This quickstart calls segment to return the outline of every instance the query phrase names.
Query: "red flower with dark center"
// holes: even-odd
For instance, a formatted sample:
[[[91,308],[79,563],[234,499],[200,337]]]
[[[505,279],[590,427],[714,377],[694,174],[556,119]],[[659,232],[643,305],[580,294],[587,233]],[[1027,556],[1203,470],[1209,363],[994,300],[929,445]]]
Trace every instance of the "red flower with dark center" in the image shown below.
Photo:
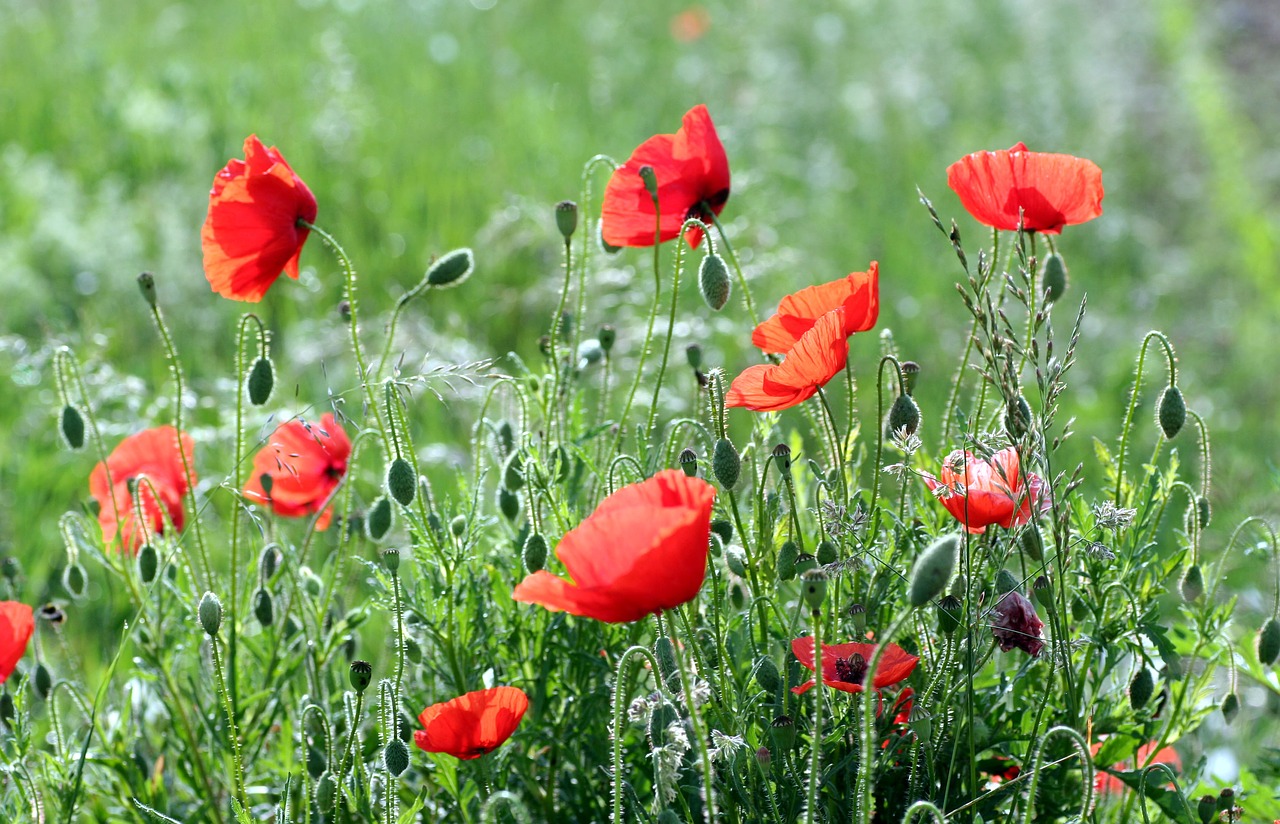
[[[759,364],[749,367],[733,380],[724,400],[727,407],[743,407],[755,411],[778,411],[797,405],[812,396],[845,366],[848,355],[847,337],[844,331],[845,310],[841,307],[826,313],[807,331],[800,335],[798,342],[789,351],[781,364]]]
[[[18,662],[24,655],[34,630],[34,614],[31,606],[15,601],[0,602],[0,683],[5,682],[15,669]]]
[[[1069,155],[1031,152],[1020,141],[1009,150],[976,152],[951,165],[947,171],[949,185],[957,194],[966,210],[980,223],[1002,230],[1017,230],[1021,216],[1023,229],[1057,235],[1064,226],[1088,221],[1102,214],[1101,202],[1104,196],[1100,168],[1090,161]]]
[[[925,473],[924,480],[946,509],[972,533],[981,535],[991,523],[1008,529],[1020,526],[1031,520],[1033,508],[1045,509],[1049,503],[1041,497],[1042,480],[1033,473],[1021,473],[1018,451],[1014,446],[996,452],[988,461],[967,451],[955,450],[943,462],[938,478]]]
[[[874,328],[879,317],[878,261],[872,261],[866,272],[855,272],[842,279],[805,288],[782,299],[776,313],[756,327],[752,336],[752,343],[767,353],[785,354],[795,347],[804,333],[811,329],[823,315],[836,308],[844,308],[842,331],[845,337]]]
[[[711,514],[716,488],[702,480],[686,476],[682,471],[669,468],[644,481],[621,488],[603,500],[593,513],[563,536],[555,551],[572,581],[541,570],[533,573],[516,586],[512,599],[611,623],[629,622],[687,603],[698,594],[706,574]]]
[[[104,544],[110,545],[119,533],[124,549],[135,551],[153,534],[162,533],[164,526],[163,513],[167,513],[175,528],[181,531],[184,521],[182,499],[189,490],[183,462],[183,452],[192,468],[192,479],[194,483],[193,442],[189,434],[181,433],[181,453],[178,432],[171,426],[162,426],[128,436],[114,449],[105,463],[99,461],[89,477],[90,494],[98,502],[98,517],[103,533]],[[140,525],[135,522],[134,494],[139,495],[146,524]]]
[[[464,760],[475,759],[496,749],[511,736],[520,723],[529,705],[528,697],[522,690],[507,685],[471,692],[446,702],[432,705],[424,709],[418,718],[423,728],[414,732],[415,744],[424,751],[445,753]]]
[[[1016,647],[1023,650],[1033,657],[1038,657],[1044,645],[1041,635],[1043,625],[1030,601],[1015,590],[1004,594],[991,611],[993,634],[1002,651],[1006,652]]]
[[[255,134],[244,141],[245,160],[232,159],[215,177],[211,191],[208,214],[201,233],[205,274],[213,290],[228,298],[258,303],[282,272],[297,279],[300,252],[309,234],[309,229],[299,226],[299,222],[313,223],[317,213],[317,203],[310,189],[293,171],[277,149],[265,147]]]
[[[351,443],[341,425],[331,413],[325,413],[318,426],[295,419],[280,425],[263,448],[255,455],[253,471],[245,484],[244,495],[252,501],[267,503],[276,514],[286,517],[303,517],[316,512],[325,504],[346,473]],[[316,529],[325,530],[332,518],[332,508],[326,508],[316,522]],[[270,478],[270,492],[263,483],[264,475]]]
[[[833,689],[854,693],[862,692],[870,661],[876,650],[875,644],[859,643],[822,645],[822,682]],[[894,685],[909,677],[920,659],[894,644],[889,644],[880,660],[874,679],[874,688],[878,690]],[[811,635],[792,640],[792,651],[798,661],[809,670],[815,671],[814,640]],[[816,679],[792,688],[793,693],[801,695],[816,685]]]
[[[705,105],[698,105],[687,112],[677,133],[655,135],[640,145],[626,162],[614,171],[606,187],[602,207],[602,235],[604,242],[613,246],[645,247],[654,245],[656,227],[660,243],[677,237],[686,219],[696,217],[709,224],[723,210],[730,193],[730,176],[727,158]],[[658,215],[640,173],[643,166],[653,167],[658,189]],[[686,232],[686,241],[696,248],[702,240],[702,230],[695,228]]]

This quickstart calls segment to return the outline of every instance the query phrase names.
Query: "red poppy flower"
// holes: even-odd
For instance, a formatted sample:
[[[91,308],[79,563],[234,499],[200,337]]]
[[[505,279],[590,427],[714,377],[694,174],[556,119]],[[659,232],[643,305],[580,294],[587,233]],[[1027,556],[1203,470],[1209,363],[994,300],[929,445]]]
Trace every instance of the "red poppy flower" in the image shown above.
[[[852,693],[861,693],[868,667],[876,649],[875,644],[855,643],[822,645],[822,682],[831,688]],[[874,686],[877,690],[894,685],[910,676],[919,659],[891,642],[882,656],[875,674]],[[812,635],[792,640],[792,651],[799,662],[810,671],[815,671],[814,642]],[[816,680],[812,679],[807,682],[791,689],[794,694],[802,694],[815,686]]]
[[[268,503],[276,514],[286,517],[302,517],[318,511],[326,502],[345,474],[352,445],[341,425],[332,414],[325,414],[318,425],[296,420],[280,425],[254,459],[254,469],[246,483],[244,493],[250,500]],[[327,507],[317,521],[316,528],[324,531],[331,521],[332,509]],[[270,492],[265,491],[263,476],[271,477]]]
[[[23,603],[11,601],[0,602],[0,683],[5,682],[15,669],[18,662],[24,655],[34,630],[34,620],[32,607]]]
[[[300,253],[310,231],[298,225],[300,220],[313,224],[317,213],[317,203],[310,189],[293,171],[277,149],[264,147],[255,134],[244,141],[245,160],[233,159],[216,175],[211,189],[209,211],[201,233],[205,274],[213,290],[228,298],[258,303],[283,270],[292,278],[297,279]]]
[[[647,480],[621,488],[601,502],[593,513],[563,537],[555,551],[572,581],[539,570],[525,578],[513,591],[514,600],[542,605],[550,609],[613,623],[630,622],[686,603],[698,595],[706,573],[711,512],[716,489],[711,484],[673,469],[663,471]]]
[[[687,112],[677,133],[656,135],[643,142],[625,163],[614,171],[606,187],[602,207],[602,238],[612,246],[645,247],[655,245],[655,213],[653,201],[639,173],[643,166],[652,166],[657,180],[659,216],[658,235],[660,243],[676,238],[686,218],[698,217],[710,224],[712,214],[719,215],[727,202],[730,190],[730,174],[726,155],[705,105],[698,105]],[[692,228],[685,238],[693,248],[701,244],[702,230]]]
[[[752,343],[767,353],[785,354],[795,347],[804,333],[813,327],[822,316],[833,309],[844,307],[843,332],[846,338],[853,333],[866,331],[876,326],[879,310],[878,261],[872,261],[866,272],[855,272],[840,280],[808,287],[783,298],[775,314],[756,327],[752,336]]]
[[[1135,754],[1136,770],[1152,764],[1161,763],[1170,765],[1178,772],[1183,766],[1177,752],[1172,746],[1165,747],[1151,756],[1156,746],[1156,741],[1140,746]],[[1099,794],[1118,794],[1123,792],[1126,785],[1119,779],[1099,769],[1095,774],[1095,791]],[[1091,754],[1096,756],[1104,743],[1100,741],[1091,745]],[[1113,768],[1116,765],[1100,765]],[[1156,780],[1153,775],[1152,782]]]
[[[994,454],[989,461],[970,452],[957,450],[950,453],[944,461],[938,479],[925,473],[924,480],[949,512],[965,525],[970,533],[981,534],[992,523],[1011,529],[1023,525],[1031,519],[1033,504],[1038,502],[1041,509],[1049,503],[1041,498],[1042,480],[1034,474],[1028,472],[1025,477],[1021,473],[1018,453],[1015,447],[1008,447]]]
[[[797,405],[812,396],[845,366],[848,354],[847,336],[844,331],[844,308],[837,308],[825,314],[807,331],[802,334],[780,364],[759,364],[749,367],[732,382],[725,401],[727,407],[743,407],[755,411],[778,411]]]
[[[1009,150],[975,152],[948,167],[948,184],[957,194],[966,210],[979,222],[997,229],[1014,230],[1018,228],[1021,209],[1023,229],[1057,235],[1064,226],[1086,222],[1101,215],[1103,194],[1102,172],[1094,162],[1069,155],[1031,152],[1020,141]]]
[[[529,705],[528,697],[522,690],[507,685],[471,692],[446,702],[432,705],[424,709],[418,719],[424,728],[414,732],[415,744],[424,751],[445,753],[464,760],[475,759],[497,748],[511,736],[520,723]]]
[[[183,498],[189,490],[183,462],[185,452],[187,465],[193,465],[193,441],[187,433],[181,433],[181,453],[177,431],[171,426],[163,426],[137,433],[124,439],[108,457],[107,461],[96,465],[89,479],[90,493],[99,505],[98,517],[103,533],[104,544],[111,544],[119,532],[124,549],[135,551],[152,535],[163,531],[164,519],[159,504],[163,506],[175,528],[181,530],[184,522]],[[141,496],[146,525],[136,525],[132,489],[136,489]],[[150,483],[139,483],[144,476]],[[192,482],[196,478],[192,469]]]

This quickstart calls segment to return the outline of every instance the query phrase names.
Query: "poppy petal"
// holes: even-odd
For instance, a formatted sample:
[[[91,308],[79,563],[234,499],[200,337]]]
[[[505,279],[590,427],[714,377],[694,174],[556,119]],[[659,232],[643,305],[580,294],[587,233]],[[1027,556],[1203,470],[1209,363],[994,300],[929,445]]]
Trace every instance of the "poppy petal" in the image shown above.
[[[802,336],[826,313],[838,307],[844,307],[844,331],[846,336],[873,328],[878,319],[879,308],[878,261],[872,261],[866,272],[855,272],[840,280],[808,287],[783,298],[776,313],[756,327],[752,336],[752,343],[767,353],[784,354],[794,347]]]
[[[1101,215],[1103,192],[1100,169],[1091,161],[1063,154],[1031,152],[1019,142],[1009,150],[975,152],[948,167],[948,184],[957,194],[966,210],[979,222],[1002,230],[1017,230],[1021,214],[1022,226],[1028,230],[1057,235],[1065,225],[1082,223]]]
[[[13,601],[0,602],[0,683],[5,682],[15,669],[18,662],[25,653],[30,639],[34,631],[33,609],[29,605]]]

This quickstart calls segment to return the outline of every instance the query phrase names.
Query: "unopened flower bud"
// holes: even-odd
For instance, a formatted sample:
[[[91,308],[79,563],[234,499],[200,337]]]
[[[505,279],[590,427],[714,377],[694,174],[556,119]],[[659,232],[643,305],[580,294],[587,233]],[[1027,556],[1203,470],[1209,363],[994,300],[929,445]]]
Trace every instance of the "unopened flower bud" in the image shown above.
[[[393,517],[393,509],[389,498],[384,495],[377,498],[370,509],[366,518],[365,525],[366,533],[370,540],[376,543],[382,540],[391,528]]]
[[[395,777],[402,775],[409,767],[410,756],[407,744],[398,737],[393,737],[387,744],[383,753],[383,761],[388,772]]]
[[[78,450],[82,448],[84,444],[85,425],[83,417],[77,408],[69,404],[62,408],[60,423],[60,428],[64,439],[71,449]]]
[[[219,599],[213,592],[205,591],[198,605],[198,619],[204,631],[210,636],[215,636],[219,630],[222,618],[222,606]]]
[[[1192,564],[1187,570],[1181,582],[1181,592],[1186,602],[1191,603],[1199,599],[1204,593],[1204,584],[1202,572],[1198,564]]]
[[[513,492],[518,492],[523,486],[525,482],[523,457],[520,449],[512,452],[504,465],[502,485]]]
[[[312,744],[308,744],[306,748],[305,762],[308,773],[313,779],[318,779],[324,772],[327,768],[327,757],[322,749]]]
[[[469,277],[473,270],[474,264],[474,258],[471,248],[461,248],[447,253],[432,263],[425,275],[425,280],[429,286],[436,288],[452,287],[459,285]]]
[[[1154,689],[1154,679],[1149,669],[1145,666],[1138,669],[1133,677],[1129,686],[1129,701],[1131,708],[1135,711],[1145,706],[1152,696]]]
[[[78,599],[83,596],[86,584],[86,574],[84,569],[77,561],[68,565],[64,570],[62,578],[62,582],[65,589],[73,598]]]
[[[745,608],[749,599],[749,592],[746,584],[743,578],[736,576],[730,576],[727,589],[730,603],[734,610],[741,611]]]
[[[725,545],[729,543],[733,537],[733,526],[730,520],[723,518],[713,519],[710,525],[711,531],[720,536]]]
[[[5,689],[0,695],[0,719],[6,724],[11,726],[15,716],[15,706],[11,694]]]
[[[1028,402],[1021,393],[1007,402],[1005,411],[1004,424],[1005,430],[1014,441],[1020,440],[1027,432],[1032,420],[1032,413]]]
[[[665,701],[660,701],[653,709],[649,719],[648,731],[650,742],[655,749],[669,742],[669,728],[679,720],[679,716],[673,705]]]
[[[574,201],[564,200],[555,205],[555,218],[558,229],[566,241],[570,239],[576,231],[578,220],[578,206]]]
[[[807,605],[815,612],[819,611],[826,595],[828,577],[825,571],[819,567],[815,567],[804,572],[801,576],[801,593]]]
[[[821,540],[816,549],[816,558],[819,565],[825,566],[835,563],[838,559],[838,549],[836,543],[828,539]]]
[[[773,721],[771,725],[772,734],[776,747],[783,752],[789,751],[793,746],[795,739],[794,720],[788,715],[779,715]]]
[[[1044,260],[1042,266],[1042,283],[1046,293],[1046,300],[1051,304],[1057,301],[1064,294],[1068,284],[1068,271],[1062,256],[1056,253],[1051,253]]]
[[[1203,495],[1199,495],[1196,499],[1196,505],[1198,524],[1199,528],[1203,529],[1209,524],[1211,517],[1211,510],[1210,503],[1207,497]]]
[[[1238,714],[1240,708],[1240,704],[1238,696],[1235,692],[1229,692],[1223,700],[1221,707],[1221,711],[1225,721],[1228,725],[1232,723]]]
[[[333,810],[336,804],[338,791],[337,782],[332,772],[326,771],[317,782],[315,794],[316,802],[321,811],[327,813]]]
[[[942,593],[950,579],[954,569],[956,557],[959,546],[959,538],[954,534],[948,534],[937,539],[923,552],[914,565],[909,585],[908,600],[913,607],[919,607],[928,603]]]
[[[137,283],[141,293],[148,305],[154,308],[157,302],[156,293],[156,288],[153,274],[149,272],[142,272],[137,278]]]
[[[707,305],[714,311],[720,311],[727,303],[731,290],[731,283],[728,271],[724,261],[718,254],[710,253],[703,258],[699,271],[699,285],[702,296]]]
[[[617,335],[616,329],[610,325],[602,325],[598,331],[597,338],[601,347],[607,355],[612,349],[616,341]]]
[[[299,569],[298,574],[303,589],[307,594],[313,598],[318,598],[323,591],[323,580],[308,566],[304,566]]]
[[[647,164],[640,167],[638,173],[641,178],[648,193],[655,203],[658,201],[658,183],[655,170],[652,166]]]
[[[372,679],[372,666],[368,661],[360,660],[352,661],[349,667],[349,680],[352,687],[357,693],[363,693],[371,683]]]
[[[273,365],[267,357],[259,357],[254,363],[246,380],[247,394],[252,405],[259,406],[265,404],[269,399],[274,387],[275,378]]]
[[[42,661],[37,663],[32,679],[32,685],[37,696],[42,700],[46,700],[51,692],[53,687],[53,680],[51,672]]]
[[[747,576],[746,557],[745,552],[742,548],[735,545],[728,548],[725,552],[725,556],[726,564],[730,571],[741,577]],[[719,540],[719,536],[712,533],[716,540]]]
[[[910,394],[902,394],[896,398],[888,414],[886,427],[888,436],[892,437],[899,432],[903,432],[907,435],[914,435],[919,427],[921,420],[921,414],[918,406]]]
[[[952,635],[958,627],[963,609],[963,602],[957,596],[948,594],[939,601],[937,608],[938,628],[945,635]]]
[[[766,771],[768,771],[771,765],[772,757],[770,752],[767,747],[762,746],[757,749],[755,754],[758,764]]]
[[[1036,578],[1032,587],[1032,593],[1035,600],[1038,603],[1051,615],[1055,614],[1056,606],[1051,583],[1046,576],[1042,575]]]
[[[139,577],[143,583],[149,583],[154,580],[158,567],[158,554],[155,546],[148,542],[140,548],[137,558]]]
[[[757,660],[754,670],[756,682],[761,688],[772,696],[779,694],[782,688],[782,683],[779,671],[773,659],[768,656],[764,656]]]
[[[1023,531],[1020,537],[1020,545],[1025,555],[1030,559],[1038,562],[1044,560],[1044,549],[1043,538],[1038,528],[1034,524],[1030,524]]]
[[[548,552],[548,546],[546,540],[541,534],[534,532],[528,536],[522,549],[522,562],[527,573],[531,574],[544,568]]]
[[[1256,649],[1259,662],[1265,666],[1273,664],[1280,655],[1280,621],[1273,617],[1265,622],[1261,628],[1257,640]]]
[[[1171,383],[1163,392],[1160,398],[1157,411],[1157,421],[1166,438],[1171,439],[1175,437],[1185,424],[1187,414],[1185,401],[1179,388]]]
[[[403,506],[409,506],[415,498],[418,482],[417,474],[412,465],[404,458],[396,457],[387,469],[386,484],[387,490],[393,498]]]
[[[508,521],[514,521],[517,517],[519,513],[520,503],[518,495],[504,486],[500,486],[497,493],[499,510]]]
[[[282,559],[282,554],[278,545],[274,543],[270,543],[265,546],[261,552],[259,560],[259,569],[262,581],[269,581],[275,574]]]
[[[696,452],[690,448],[685,448],[680,452],[678,460],[680,467],[686,476],[691,477],[696,477],[698,469],[698,461]]]
[[[259,588],[255,593],[253,597],[253,611],[255,616],[261,625],[265,627],[272,625],[274,618],[274,607],[273,600],[269,591],[264,588]]]
[[[703,361],[703,354],[702,347],[696,343],[691,343],[686,348],[686,358],[689,365],[692,369],[697,370],[701,368]]]
[[[799,554],[799,547],[795,541],[787,540],[780,547],[777,555],[776,566],[777,578],[782,581],[790,580],[796,576],[796,565]]]
[[[720,438],[714,445],[712,461],[713,473],[716,479],[726,491],[732,489],[738,481],[741,468],[741,460],[738,452],[732,443],[726,438]]]
[[[453,518],[450,523],[450,530],[454,537],[460,538],[466,533],[467,523],[467,518],[463,515],[458,515]]]
[[[663,682],[673,693],[681,688],[681,683],[679,670],[675,655],[675,649],[672,640],[664,635],[657,638],[654,649],[660,674]]]
[[[1008,570],[1003,568],[998,571],[995,581],[996,593],[1000,595],[1019,589],[1019,580]]]

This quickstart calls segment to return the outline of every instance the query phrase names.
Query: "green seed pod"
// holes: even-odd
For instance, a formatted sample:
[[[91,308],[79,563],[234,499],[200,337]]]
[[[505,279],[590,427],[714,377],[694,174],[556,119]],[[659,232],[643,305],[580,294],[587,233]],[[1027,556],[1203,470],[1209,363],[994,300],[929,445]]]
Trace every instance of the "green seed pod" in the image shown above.
[[[137,278],[137,283],[141,293],[148,305],[154,308],[157,304],[156,288],[153,274],[149,272],[141,272]]]
[[[198,617],[200,625],[209,636],[215,636],[219,630],[222,618],[222,606],[217,596],[207,590],[203,595],[198,605]]]
[[[75,562],[68,565],[64,570],[62,578],[64,589],[75,599],[81,598],[84,593],[87,580],[85,570],[79,563]]]
[[[1032,413],[1028,402],[1021,393],[1007,402],[1005,410],[1004,423],[1005,430],[1014,441],[1020,440],[1027,433],[1032,421]]]
[[[903,431],[908,435],[915,434],[919,427],[921,420],[921,414],[918,406],[910,394],[902,394],[896,398],[888,414],[886,428],[886,435],[890,438],[894,437],[898,432]]]
[[[943,536],[936,540],[923,552],[914,565],[909,586],[908,601],[914,607],[924,606],[940,595],[952,576],[960,541],[954,533]]]
[[[1204,593],[1204,584],[1202,572],[1198,564],[1193,564],[1187,570],[1181,582],[1181,592],[1186,602],[1191,603],[1199,599]]]
[[[720,518],[712,521],[710,526],[712,531],[719,536],[724,544],[728,545],[733,536],[733,527],[732,522],[727,519]]]
[[[796,564],[799,553],[798,545],[794,541],[788,540],[783,543],[779,549],[776,564],[776,572],[778,580],[783,581],[790,580],[796,576]]]
[[[790,716],[784,715],[778,715],[771,724],[771,730],[776,747],[779,751],[786,752],[790,750],[794,744],[795,738],[794,722]]]
[[[998,571],[995,581],[996,594],[1002,595],[1019,589],[1019,580],[1008,570],[1003,568]]]
[[[1171,383],[1163,392],[1160,398],[1157,411],[1157,421],[1166,438],[1171,439],[1175,437],[1185,424],[1187,415],[1185,401],[1179,388]]]
[[[389,466],[386,477],[386,484],[387,490],[393,498],[403,506],[409,506],[414,500],[418,484],[417,473],[411,464],[403,458],[397,457]]]
[[[654,749],[662,746],[666,743],[668,728],[679,720],[678,714],[674,707],[669,702],[663,701],[654,707],[649,720],[648,733],[651,744]]]
[[[856,635],[861,636],[865,633],[866,625],[866,607],[860,603],[853,603],[847,608],[846,612],[853,626]]]
[[[322,812],[329,812],[333,810],[337,801],[338,789],[337,782],[332,772],[326,771],[317,782],[315,793],[316,804]]]
[[[909,711],[908,722],[909,726],[920,741],[928,743],[932,738],[932,716],[926,711],[922,707],[916,706]]]
[[[816,557],[808,553],[800,553],[796,556],[794,572],[796,576],[801,576],[807,571],[818,568]]]
[[[349,680],[352,687],[357,693],[363,693],[368,687],[372,680],[372,666],[368,661],[360,660],[352,661],[349,667]]]
[[[601,347],[605,352],[607,357],[616,342],[617,334],[615,327],[608,325],[603,325],[598,329],[597,338]]]
[[[1046,576],[1042,575],[1036,578],[1032,587],[1032,593],[1034,598],[1045,610],[1050,615],[1054,615],[1056,610],[1056,604],[1051,583]]]
[[[735,545],[728,548],[725,552],[726,565],[731,572],[741,577],[747,577],[747,561],[745,552],[742,548]]]
[[[555,218],[558,229],[566,241],[570,239],[576,231],[578,220],[578,206],[574,201],[566,200],[557,203],[555,207]]]
[[[801,593],[806,603],[815,613],[819,611],[826,595],[828,577],[825,571],[818,566],[801,573]]]
[[[740,577],[734,576],[730,576],[727,588],[730,603],[734,610],[741,611],[745,608],[749,599],[749,593],[745,581]]]
[[[1043,287],[1046,292],[1046,300],[1051,304],[1057,301],[1064,294],[1068,284],[1068,271],[1062,256],[1056,253],[1051,253],[1044,259],[1041,270]]]
[[[1044,549],[1043,538],[1038,528],[1033,524],[1024,529],[1020,537],[1020,545],[1024,554],[1030,559],[1037,562],[1042,561],[1044,557]]]
[[[518,450],[512,452],[504,465],[502,485],[512,492],[517,492],[524,486],[525,480],[523,460],[522,453]]]
[[[384,495],[377,498],[370,509],[365,522],[365,528],[368,538],[375,543],[381,541],[390,530],[393,520],[393,510],[390,499]]]
[[[937,608],[938,627],[941,632],[947,635],[952,635],[959,626],[963,608],[963,602],[957,596],[948,594],[939,601]]]
[[[1201,824],[1210,824],[1216,816],[1217,812],[1217,800],[1215,796],[1207,794],[1202,796],[1197,805],[1197,815]]]
[[[1227,694],[1222,703],[1221,709],[1224,719],[1227,724],[1232,724],[1240,709],[1240,704],[1238,696],[1234,691]]]
[[[396,573],[399,568],[401,559],[400,550],[393,548],[382,551],[382,560],[383,564],[389,572]]]
[[[1217,812],[1226,812],[1233,809],[1235,804],[1234,798],[1235,794],[1233,788],[1228,787],[1221,790],[1216,800]]]
[[[1133,677],[1129,686],[1129,704],[1135,712],[1146,705],[1154,692],[1154,679],[1149,669],[1144,666],[1139,669]]]
[[[279,567],[282,558],[282,554],[278,545],[274,543],[265,545],[260,554],[259,563],[259,569],[261,578],[264,582],[272,579]]]
[[[514,522],[519,515],[520,505],[519,495],[503,486],[498,487],[498,504],[501,514],[509,521]]]
[[[450,523],[450,530],[455,538],[460,538],[466,533],[467,523],[467,518],[463,515],[458,515],[453,518]]]
[[[387,744],[383,752],[383,761],[388,772],[394,777],[399,777],[407,770],[410,760],[410,755],[406,743],[397,737],[393,737]]]
[[[140,548],[137,558],[139,577],[143,583],[149,583],[154,580],[158,569],[158,554],[155,546],[148,542]]]
[[[914,361],[905,361],[900,364],[900,369],[907,394],[913,394],[914,390],[921,368],[920,364]]]
[[[80,450],[84,444],[85,425],[83,417],[76,407],[67,404],[62,410],[60,422],[61,433],[69,447],[74,450]]]
[[[274,370],[271,361],[265,357],[260,357],[255,361],[246,380],[247,393],[251,403],[255,406],[261,406],[269,400],[274,387]]]
[[[474,264],[474,258],[471,248],[461,248],[447,253],[432,263],[427,272],[425,278],[428,285],[434,288],[440,288],[451,287],[459,285],[469,277],[473,270]]]
[[[1198,524],[1199,528],[1203,529],[1209,524],[1211,517],[1211,509],[1209,500],[1206,496],[1202,495],[1196,497],[1196,504]]]
[[[327,768],[327,758],[324,752],[318,747],[309,743],[306,748],[305,762],[308,773],[313,780],[318,779],[324,772]]]
[[[1261,628],[1257,640],[1256,649],[1259,662],[1265,666],[1271,666],[1280,655],[1280,621],[1273,617],[1265,622]]]
[[[253,611],[256,618],[263,627],[267,627],[272,625],[274,618],[274,607],[273,600],[269,591],[263,588],[259,588],[255,593],[253,597]]]
[[[680,453],[678,459],[680,467],[687,477],[696,477],[698,470],[698,460],[696,452],[690,448],[685,448]]]
[[[699,271],[699,285],[702,296],[707,305],[714,311],[720,311],[727,303],[731,290],[731,283],[728,271],[724,261],[718,254],[712,253],[703,258]]]
[[[835,563],[838,559],[838,550],[837,546],[833,541],[825,539],[819,542],[816,552],[816,558],[819,565],[826,566]]]
[[[42,700],[47,700],[53,687],[53,680],[51,672],[43,662],[38,662],[32,677],[32,682],[33,688],[37,696]]]
[[[672,640],[665,635],[657,638],[654,648],[655,655],[658,663],[659,673],[668,689],[676,693],[681,687],[681,679],[675,655],[675,649]]]
[[[544,569],[548,552],[548,545],[544,537],[538,533],[530,533],[522,549],[522,562],[527,573],[531,574],[540,570]]]
[[[736,484],[739,478],[741,467],[741,460],[738,452],[732,443],[726,438],[721,438],[714,444],[712,463],[713,473],[716,479],[726,491],[731,490]]]

